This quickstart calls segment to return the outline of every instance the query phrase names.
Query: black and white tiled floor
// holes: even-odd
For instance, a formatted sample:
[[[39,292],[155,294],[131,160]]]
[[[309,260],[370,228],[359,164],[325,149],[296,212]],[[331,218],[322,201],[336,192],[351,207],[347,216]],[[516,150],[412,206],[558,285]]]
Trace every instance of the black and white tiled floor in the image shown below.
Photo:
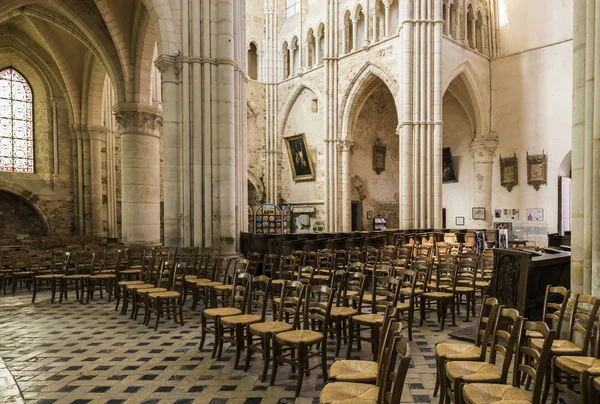
[[[323,381],[319,371],[315,371],[305,378],[300,398],[294,399],[296,381],[288,366],[280,367],[275,385],[259,382],[263,359],[256,354],[248,372],[233,369],[234,350],[225,348],[221,362],[211,359],[212,340],[209,335],[204,351],[197,350],[200,334],[200,313],[184,310],[185,326],[180,326],[164,320],[157,331],[114,311],[114,303],[95,301],[83,305],[73,301],[51,304],[47,295],[40,294],[35,304],[31,304],[29,292],[12,296],[0,296],[0,357],[16,381],[26,403],[201,403],[220,404],[317,403]],[[433,312],[422,328],[415,324],[414,337],[411,347],[413,363],[407,376],[402,403],[437,402],[432,396],[435,378],[435,361],[433,349],[436,342],[445,340],[456,327],[448,326],[441,333]],[[0,402],[20,402],[13,383],[6,391],[12,392],[15,401],[9,401],[4,394],[4,387],[0,388]],[[363,351],[356,354],[355,358],[371,360],[370,346],[363,343]],[[2,365],[0,360],[0,381],[4,380]],[[461,316],[457,322],[459,327],[465,325]],[[340,356],[345,357],[344,346]],[[329,356],[330,365],[334,358]]]

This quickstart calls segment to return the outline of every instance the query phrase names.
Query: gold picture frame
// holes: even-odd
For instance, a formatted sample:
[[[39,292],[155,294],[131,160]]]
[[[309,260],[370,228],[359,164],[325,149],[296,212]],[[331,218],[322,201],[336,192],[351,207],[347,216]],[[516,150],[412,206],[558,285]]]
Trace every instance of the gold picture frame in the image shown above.
[[[547,156],[543,150],[542,154],[534,155],[530,155],[526,152],[527,164],[527,169],[528,185],[530,185],[537,191],[540,189],[541,185],[547,185]]]
[[[518,162],[516,152],[513,157],[509,157],[503,158],[500,154],[501,185],[511,192],[514,186],[518,185]]]
[[[305,134],[298,134],[285,138],[292,175],[294,181],[306,181],[315,180],[315,172],[310,151],[308,147]]]

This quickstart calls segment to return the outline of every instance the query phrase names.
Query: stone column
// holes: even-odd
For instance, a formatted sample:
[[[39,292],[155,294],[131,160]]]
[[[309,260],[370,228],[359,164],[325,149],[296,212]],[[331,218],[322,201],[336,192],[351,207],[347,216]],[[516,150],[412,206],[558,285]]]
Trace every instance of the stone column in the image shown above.
[[[478,207],[484,207],[486,211],[486,219],[475,222],[475,227],[480,228],[491,228],[493,220],[492,211],[492,187],[493,163],[495,154],[498,144],[498,140],[493,140],[475,139],[471,142],[470,146],[473,157],[473,206]]]
[[[163,154],[164,162],[163,167],[164,189],[164,244],[168,246],[179,246],[190,245],[190,234],[183,224],[185,220],[189,220],[189,209],[187,215],[184,214],[182,179],[180,174],[182,161],[181,132],[179,92],[181,64],[181,57],[172,55],[161,55],[155,60],[155,65],[161,73],[163,108]]]
[[[82,126],[81,134],[82,138],[82,149],[83,153],[82,157],[83,167],[83,185],[85,225],[85,235],[92,235],[92,203],[91,180],[90,142],[89,133],[86,126]]]
[[[160,244],[160,223],[159,144],[160,138],[159,129],[162,124],[162,117],[157,107],[132,103],[121,103],[114,108],[115,117],[120,126],[121,135],[122,181],[122,233],[123,241],[127,243]]]
[[[352,34],[353,36],[352,47],[351,51],[354,51],[359,48],[357,48],[357,28],[360,17],[359,16],[355,18],[353,18],[351,19],[353,27]]]
[[[85,201],[84,192],[84,175],[83,152],[83,138],[81,125],[71,125],[70,129],[72,137],[72,141],[74,176],[76,175],[76,188],[74,189],[77,201],[78,223],[78,231],[80,236],[85,235],[85,209],[84,205]]]
[[[309,42],[308,40],[304,40],[303,42],[304,52],[304,71],[308,70],[310,68],[309,63]]]
[[[385,20],[384,18],[385,26],[385,32],[384,34],[386,38],[390,36],[390,17],[391,19],[390,12],[390,5],[388,1],[384,1],[385,13]]]
[[[446,9],[446,15],[444,23],[444,34],[447,36],[449,36],[450,21],[450,5],[451,3],[446,4],[443,5],[444,9]]]
[[[600,121],[600,61],[597,53],[600,48],[600,8],[594,0],[574,2],[573,75],[573,107],[572,172],[572,240],[571,287],[573,293],[591,294],[597,297],[600,296],[600,169],[600,132],[597,126]]]
[[[344,22],[340,24],[341,36],[341,41],[342,54],[346,54],[347,52],[347,44],[348,40],[347,35],[347,26],[346,22]]]
[[[341,189],[342,195],[341,200],[342,222],[342,227],[341,231],[346,232],[351,231],[351,189],[350,166],[350,159],[352,151],[353,142],[346,140],[342,140],[337,144],[341,153]]]
[[[315,49],[314,66],[318,66],[323,62],[320,58],[321,49],[320,40],[323,34],[317,34],[317,36],[315,36]]]
[[[295,52],[297,48],[298,47],[293,44],[291,44],[289,49],[290,55],[290,72],[289,77],[296,75],[295,57]]]
[[[90,142],[90,150],[91,180],[90,184],[91,194],[91,234],[94,236],[103,237],[107,237],[107,215],[106,206],[104,202],[105,198],[104,192],[103,179],[104,169],[102,159],[102,153],[106,146],[106,138],[107,128],[99,126],[90,126],[88,130]]]
[[[372,17],[372,30],[371,28],[372,36],[372,41],[373,43],[377,42],[378,38],[378,32],[377,15],[378,7],[374,7],[370,10]]]

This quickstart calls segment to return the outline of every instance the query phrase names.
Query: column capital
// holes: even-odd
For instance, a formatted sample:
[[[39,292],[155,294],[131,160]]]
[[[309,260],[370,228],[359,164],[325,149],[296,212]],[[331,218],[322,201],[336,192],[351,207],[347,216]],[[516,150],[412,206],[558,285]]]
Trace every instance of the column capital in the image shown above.
[[[163,75],[163,79],[170,81],[175,80],[178,76],[182,66],[182,59],[181,55],[170,55],[165,54],[158,56],[154,63],[156,67],[161,73]]]
[[[95,140],[103,142],[106,141],[107,134],[108,130],[106,127],[97,125],[92,125],[88,126],[87,131],[89,135],[90,140]]]
[[[337,144],[338,148],[341,152],[351,152],[353,148],[354,144],[355,143],[349,140],[345,139],[343,140],[339,140]]]
[[[121,128],[121,133],[126,132],[143,133],[158,136],[158,131],[162,124],[162,115],[159,110],[159,109],[153,106],[134,103],[123,103],[115,106],[113,110],[115,117]]]
[[[474,159],[474,163],[492,163],[494,158],[495,152],[498,146],[499,142],[498,140],[491,140],[479,139],[475,138],[470,144],[470,148]]]

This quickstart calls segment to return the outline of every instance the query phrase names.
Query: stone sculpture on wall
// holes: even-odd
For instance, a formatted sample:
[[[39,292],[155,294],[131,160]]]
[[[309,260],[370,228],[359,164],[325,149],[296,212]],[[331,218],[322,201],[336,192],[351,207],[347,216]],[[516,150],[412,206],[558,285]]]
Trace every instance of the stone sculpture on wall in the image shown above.
[[[515,153],[513,157],[502,158],[500,154],[501,185],[511,192],[514,186],[518,185],[518,163],[517,158]]]
[[[527,160],[527,167],[528,185],[531,185],[537,191],[540,189],[541,185],[547,185],[547,155],[543,152],[543,154],[533,155],[526,154]]]
[[[385,171],[386,149],[386,144],[379,138],[377,138],[373,147],[373,170],[378,174]]]

